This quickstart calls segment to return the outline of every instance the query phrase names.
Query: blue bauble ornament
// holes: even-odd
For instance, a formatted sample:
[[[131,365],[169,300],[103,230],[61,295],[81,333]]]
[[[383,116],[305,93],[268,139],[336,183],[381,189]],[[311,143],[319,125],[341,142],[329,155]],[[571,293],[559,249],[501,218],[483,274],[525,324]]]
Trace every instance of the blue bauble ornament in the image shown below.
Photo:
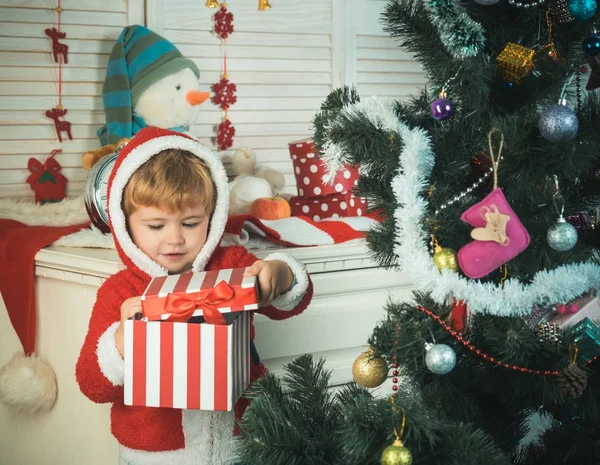
[[[568,10],[572,17],[576,20],[585,21],[593,17],[596,10],[597,6],[596,0],[568,0]]]
[[[425,344],[426,354],[425,361],[429,370],[435,374],[442,375],[449,373],[454,367],[456,363],[456,355],[454,351],[450,346],[443,344]]]
[[[539,121],[539,129],[543,138],[550,142],[565,142],[571,140],[576,136],[578,129],[578,119],[574,111],[563,104],[557,104],[547,108],[541,113]]]
[[[561,216],[558,220],[557,223],[550,227],[547,233],[547,241],[551,248],[561,252],[570,250],[575,246],[578,237],[576,228],[568,222]]]
[[[451,117],[454,112],[454,107],[451,101],[447,99],[445,93],[441,93],[439,98],[434,101],[431,105],[431,109],[432,115],[437,121],[445,120]]]
[[[589,56],[595,56],[600,54],[600,39],[595,31],[583,41],[582,46],[584,53]]]

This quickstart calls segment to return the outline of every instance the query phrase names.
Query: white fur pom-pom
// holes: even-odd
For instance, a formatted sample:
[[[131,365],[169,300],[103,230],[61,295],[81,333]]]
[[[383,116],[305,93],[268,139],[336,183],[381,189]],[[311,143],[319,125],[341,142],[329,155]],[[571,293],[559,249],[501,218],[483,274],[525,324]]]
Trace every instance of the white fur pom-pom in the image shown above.
[[[46,362],[33,355],[28,357],[21,353],[15,353],[11,360],[0,369],[0,402],[20,412],[29,413],[35,413],[49,410],[54,405],[57,395],[57,385],[56,376],[51,366]]]

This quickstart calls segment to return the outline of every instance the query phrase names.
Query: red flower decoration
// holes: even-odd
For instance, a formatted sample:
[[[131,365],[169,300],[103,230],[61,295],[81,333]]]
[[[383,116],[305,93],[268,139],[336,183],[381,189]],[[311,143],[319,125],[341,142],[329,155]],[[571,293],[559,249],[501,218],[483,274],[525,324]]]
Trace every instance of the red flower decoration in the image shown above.
[[[232,22],[233,22],[233,14],[229,12],[225,6],[221,5],[220,9],[214,14],[214,30],[217,35],[222,39],[226,39],[234,30]]]
[[[217,128],[217,135],[216,140],[219,150],[225,150],[229,148],[233,145],[233,138],[235,134],[235,129],[230,120],[226,119],[221,122]]]
[[[235,84],[230,82],[227,78],[222,78],[219,82],[212,85],[212,90],[215,94],[211,99],[212,103],[220,107],[221,109],[226,110],[238,100],[235,94],[237,89]]]

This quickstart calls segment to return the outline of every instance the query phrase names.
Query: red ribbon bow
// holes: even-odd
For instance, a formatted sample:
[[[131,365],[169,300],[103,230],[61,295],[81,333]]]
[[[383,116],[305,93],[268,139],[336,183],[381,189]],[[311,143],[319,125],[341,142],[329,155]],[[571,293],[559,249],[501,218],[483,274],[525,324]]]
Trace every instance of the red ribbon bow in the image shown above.
[[[39,184],[40,179],[45,172],[49,172],[59,183],[66,183],[67,179],[60,173],[61,166],[54,157],[62,150],[53,150],[50,155],[50,157],[42,164],[37,158],[30,158],[28,162],[28,170],[32,173],[26,180],[27,183],[31,184],[33,189],[33,184]]]
[[[165,303],[165,313],[171,314],[167,320],[169,321],[186,322],[191,318],[195,310],[199,308],[203,311],[204,320],[208,323],[218,325],[226,325],[227,323],[217,306],[231,300],[235,294],[234,289],[223,280],[204,297],[191,294],[168,294]]]

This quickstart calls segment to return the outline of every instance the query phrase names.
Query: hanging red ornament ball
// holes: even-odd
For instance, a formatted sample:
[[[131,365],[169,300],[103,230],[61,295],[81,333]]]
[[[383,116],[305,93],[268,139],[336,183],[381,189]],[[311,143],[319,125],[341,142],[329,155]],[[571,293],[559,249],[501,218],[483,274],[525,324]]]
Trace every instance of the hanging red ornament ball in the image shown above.
[[[230,120],[225,118],[219,125],[217,129],[217,136],[216,140],[219,150],[225,150],[229,148],[233,145],[233,138],[235,134],[235,129]]]
[[[233,25],[233,14],[229,12],[225,6],[221,5],[220,9],[215,13],[214,18],[214,30],[217,35],[222,39],[226,39],[234,30]]]
[[[211,102],[218,106],[224,110],[228,110],[230,106],[236,103],[237,99],[235,93],[237,89],[236,85],[228,80],[227,78],[223,77],[219,82],[212,85],[212,90],[215,95],[211,98]]]

